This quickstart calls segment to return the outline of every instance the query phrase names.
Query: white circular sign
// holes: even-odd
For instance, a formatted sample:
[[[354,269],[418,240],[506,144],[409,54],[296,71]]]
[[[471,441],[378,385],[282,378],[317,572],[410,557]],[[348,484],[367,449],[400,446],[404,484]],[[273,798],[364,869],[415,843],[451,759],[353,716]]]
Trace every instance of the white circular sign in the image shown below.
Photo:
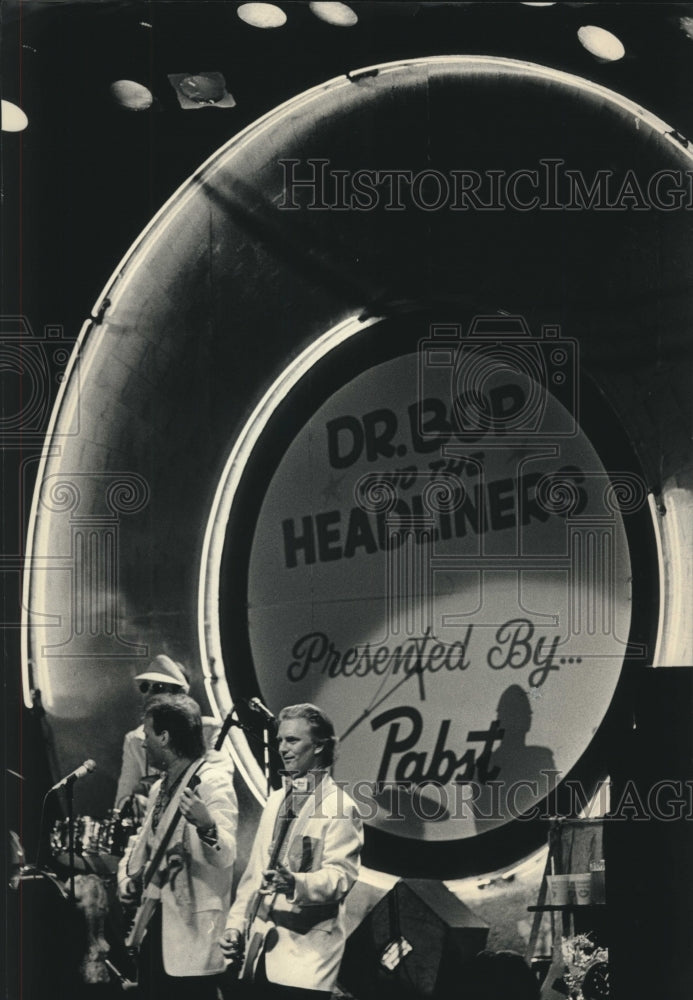
[[[579,760],[605,715],[619,677],[630,626],[630,565],[623,521],[616,500],[619,492],[578,423],[576,346],[553,328],[541,339],[530,339],[522,319],[509,319],[500,341],[478,319],[465,334],[453,327],[433,328],[417,351],[371,366],[334,393],[297,433],[277,467],[262,502],[251,549],[248,586],[250,643],[260,688],[271,708],[307,700],[319,704],[333,719],[341,742],[335,775],[362,806],[367,822],[397,836],[442,841],[475,836],[531,811]]]

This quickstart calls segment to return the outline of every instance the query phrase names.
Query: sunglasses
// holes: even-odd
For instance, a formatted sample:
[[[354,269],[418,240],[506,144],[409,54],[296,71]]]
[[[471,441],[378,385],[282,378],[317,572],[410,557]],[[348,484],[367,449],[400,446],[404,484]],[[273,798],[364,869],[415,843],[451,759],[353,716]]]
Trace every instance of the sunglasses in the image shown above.
[[[163,682],[151,682],[147,680],[139,681],[139,689],[142,694],[146,694],[150,692],[154,694],[173,692],[178,689],[174,686]]]

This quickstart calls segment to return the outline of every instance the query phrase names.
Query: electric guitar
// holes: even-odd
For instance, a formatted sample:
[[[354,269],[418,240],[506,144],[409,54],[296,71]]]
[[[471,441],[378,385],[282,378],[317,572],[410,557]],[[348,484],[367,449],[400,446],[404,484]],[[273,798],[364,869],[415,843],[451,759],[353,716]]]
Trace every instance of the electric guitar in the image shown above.
[[[255,897],[248,922],[243,962],[238,976],[240,980],[252,981],[255,976],[256,968],[268,934],[275,926],[271,918],[271,913],[277,896],[276,892],[264,896],[258,892]]]
[[[275,926],[271,916],[278,892],[263,894],[258,890],[249,907],[246,923],[246,935],[244,957],[238,977],[241,980],[252,980],[265,942],[269,933]],[[282,849],[293,820],[300,817],[305,806],[301,807],[295,815],[289,805],[291,789],[284,799],[283,807],[284,811],[281,823],[275,833],[275,839],[271,848],[268,869],[276,869]],[[315,776],[315,786],[313,790],[314,810],[318,810],[325,793],[325,772],[318,772]]]
[[[278,893],[272,892],[267,894],[257,891],[249,907],[248,913],[244,956],[238,979],[252,981],[267,937],[276,924],[270,918]],[[277,832],[270,854],[268,869],[276,869],[280,854],[294,815],[288,810]]]
[[[131,951],[138,950],[143,940],[148,925],[155,912],[159,898],[158,894],[150,893],[151,886],[159,886],[160,865],[175,829],[181,817],[180,807],[178,806],[164,834],[160,840],[153,856],[145,870],[136,876],[137,881],[141,876],[142,884],[141,899],[125,941],[126,947]],[[201,780],[196,770],[189,779],[186,788],[193,789],[200,784]]]

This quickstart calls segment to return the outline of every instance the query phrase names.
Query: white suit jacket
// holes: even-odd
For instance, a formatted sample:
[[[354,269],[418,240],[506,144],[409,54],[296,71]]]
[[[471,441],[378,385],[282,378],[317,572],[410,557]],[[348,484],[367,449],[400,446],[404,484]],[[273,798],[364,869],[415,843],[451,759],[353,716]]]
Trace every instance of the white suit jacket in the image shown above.
[[[237,801],[227,765],[205,760],[197,772],[200,782],[196,790],[217,824],[218,840],[216,846],[210,846],[201,841],[194,827],[182,818],[177,822],[166,853],[180,851],[183,858],[183,869],[175,875],[174,882],[166,881],[161,890],[163,960],[165,971],[172,976],[212,975],[223,971],[225,964],[219,943],[230,903],[233,866],[236,854]],[[142,828],[130,842],[118,870],[119,884],[136,875],[156,848],[157,839],[164,834],[194,767],[190,767],[159,822],[156,833],[152,832],[152,813],[161,782],[157,781],[151,789]]]
[[[265,947],[265,964],[268,980],[278,984],[316,990],[331,990],[336,981],[345,944],[344,900],[357,879],[363,842],[362,822],[354,803],[326,772],[322,782],[322,799],[317,801],[313,795],[304,803],[290,829],[280,854],[280,860],[295,876],[295,890],[292,899],[278,894],[271,917],[277,928],[268,937]],[[287,791],[283,789],[271,793],[263,811],[248,864],[240,883],[226,925],[245,933],[247,926],[247,912],[262,882],[263,872],[268,866],[276,820]]]
[[[141,724],[139,727],[126,733],[123,743],[121,768],[115,798],[115,808],[120,809],[132,794],[141,778],[150,774],[158,775],[158,771],[147,763],[144,741],[144,728]]]

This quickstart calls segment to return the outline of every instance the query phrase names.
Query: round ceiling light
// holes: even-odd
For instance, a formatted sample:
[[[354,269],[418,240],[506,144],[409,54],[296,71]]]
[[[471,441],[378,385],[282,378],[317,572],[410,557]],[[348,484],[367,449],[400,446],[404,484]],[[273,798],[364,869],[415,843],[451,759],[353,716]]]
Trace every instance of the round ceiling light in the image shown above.
[[[309,7],[313,14],[330,25],[341,27],[350,27],[354,25],[358,22],[358,16],[354,10],[346,4],[341,2],[310,2]]]
[[[19,132],[24,130],[28,125],[28,118],[24,111],[16,105],[6,100],[1,100],[1,130],[7,132]]]
[[[239,18],[249,25],[260,28],[275,28],[283,26],[287,20],[286,14],[281,8],[271,3],[252,2],[242,4],[237,11]]]
[[[580,42],[586,50],[596,58],[606,62],[616,61],[624,57],[625,49],[619,38],[605,29],[591,25],[579,27],[578,36]]]
[[[124,79],[113,82],[109,88],[111,96],[119,106],[129,110],[139,111],[149,109],[153,103],[153,95],[147,87],[134,81]]]

